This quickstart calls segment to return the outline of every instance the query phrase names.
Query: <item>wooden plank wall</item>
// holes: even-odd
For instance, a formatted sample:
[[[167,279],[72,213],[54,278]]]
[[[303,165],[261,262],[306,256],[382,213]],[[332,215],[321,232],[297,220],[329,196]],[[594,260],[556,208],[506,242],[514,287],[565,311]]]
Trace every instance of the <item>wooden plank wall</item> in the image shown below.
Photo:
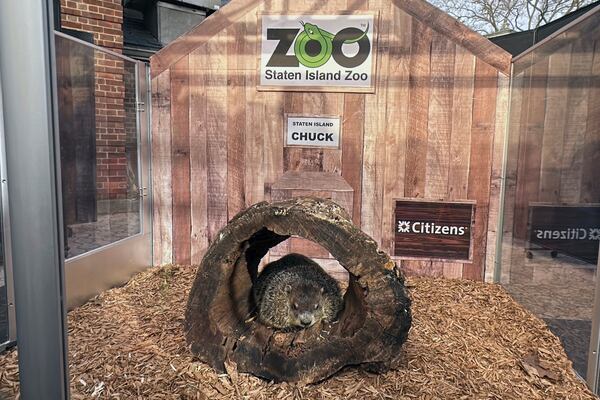
[[[507,76],[447,36],[389,1],[302,1],[271,0],[261,3],[252,10],[153,78],[155,102],[154,122],[155,210],[155,263],[198,263],[208,245],[220,228],[242,208],[270,198],[271,185],[286,171],[321,171],[339,173],[354,190],[353,220],[391,255],[394,235],[393,216],[394,199],[408,197],[441,200],[477,200],[474,261],[470,263],[401,260],[403,267],[411,273],[483,280],[486,259],[492,259],[499,200],[499,187],[508,93]],[[379,11],[376,90],[375,94],[337,93],[261,92],[256,91],[258,54],[257,13],[263,11],[276,12],[284,9],[288,13],[300,12],[335,13],[345,9]],[[342,149],[283,148],[283,119],[285,113],[320,113],[340,115],[342,119]]]
[[[551,42],[515,62],[511,104],[510,135],[507,165],[507,177],[504,232],[502,281],[509,282],[511,264],[523,258],[523,250],[527,234],[528,206],[532,201],[554,204],[600,203],[600,184],[597,175],[600,157],[600,41],[587,38],[581,40],[571,40],[561,47],[557,47]],[[519,279],[531,276],[533,272],[525,266],[519,269]]]
[[[171,106],[170,73],[168,69],[152,81],[152,165],[153,175],[152,179],[153,197],[153,261],[154,265],[168,264],[173,262],[172,250],[173,205],[171,172],[172,168],[171,157],[171,125],[170,112]]]

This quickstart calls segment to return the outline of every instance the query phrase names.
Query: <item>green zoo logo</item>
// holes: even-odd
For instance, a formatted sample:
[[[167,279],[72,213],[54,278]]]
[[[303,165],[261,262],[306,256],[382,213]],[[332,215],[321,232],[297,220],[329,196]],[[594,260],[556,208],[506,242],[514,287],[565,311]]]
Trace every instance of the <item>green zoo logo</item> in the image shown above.
[[[368,37],[369,25],[367,24],[364,30],[353,27],[344,28],[335,34],[329,32],[314,24],[300,22],[304,29],[267,28],[267,40],[278,40],[279,42],[267,64],[268,67],[297,67],[301,64],[309,68],[316,68],[324,66],[332,57],[338,65],[347,68],[354,68],[360,66],[368,59],[371,49],[371,43]],[[343,53],[343,44],[358,44],[358,52],[350,57]],[[294,46],[294,55],[287,54],[292,45]]]

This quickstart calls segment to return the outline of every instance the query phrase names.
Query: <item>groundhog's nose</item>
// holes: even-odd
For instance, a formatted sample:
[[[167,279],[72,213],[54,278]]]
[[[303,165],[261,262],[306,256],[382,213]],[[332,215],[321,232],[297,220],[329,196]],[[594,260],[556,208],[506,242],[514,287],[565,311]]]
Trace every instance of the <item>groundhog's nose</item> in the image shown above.
[[[311,315],[300,315],[300,322],[304,327],[308,327],[309,326],[313,323],[313,319]]]

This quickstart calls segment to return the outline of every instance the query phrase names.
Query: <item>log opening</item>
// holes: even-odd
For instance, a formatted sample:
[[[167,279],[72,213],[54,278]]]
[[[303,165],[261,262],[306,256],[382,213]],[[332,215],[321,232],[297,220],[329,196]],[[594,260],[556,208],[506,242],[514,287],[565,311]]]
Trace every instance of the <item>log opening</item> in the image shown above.
[[[223,371],[225,362],[234,362],[240,370],[271,380],[311,383],[327,378],[347,365],[361,365],[373,370],[382,371],[394,367],[400,358],[402,344],[406,341],[411,322],[410,301],[406,293],[402,274],[387,254],[378,251],[376,243],[352,223],[345,210],[333,202],[314,198],[300,198],[277,203],[259,203],[240,213],[229,222],[209,248],[200,266],[189,297],[186,313],[186,333],[192,352],[218,370]],[[292,235],[305,238],[325,247],[349,273],[348,287],[344,296],[344,308],[334,323],[318,325],[306,330],[291,332],[275,331],[253,319],[252,284],[256,278],[260,261],[269,250]]]

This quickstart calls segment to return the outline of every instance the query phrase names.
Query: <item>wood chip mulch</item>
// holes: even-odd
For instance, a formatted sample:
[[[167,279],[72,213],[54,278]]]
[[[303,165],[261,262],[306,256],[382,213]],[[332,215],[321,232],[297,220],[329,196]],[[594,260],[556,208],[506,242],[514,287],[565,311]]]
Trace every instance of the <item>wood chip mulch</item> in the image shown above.
[[[351,367],[320,384],[305,386],[271,383],[236,371],[233,365],[228,366],[229,374],[217,374],[208,366],[195,360],[187,349],[182,328],[184,309],[196,268],[185,266],[169,266],[151,269],[136,276],[125,286],[108,291],[68,314],[69,334],[71,393],[73,399],[395,399],[596,399],[583,382],[576,377],[559,341],[542,322],[518,304],[499,286],[466,281],[410,277],[407,282],[413,299],[414,324],[405,347],[405,365],[400,369],[377,376]],[[0,392],[11,399],[18,391],[17,351],[13,350],[0,356]]]

